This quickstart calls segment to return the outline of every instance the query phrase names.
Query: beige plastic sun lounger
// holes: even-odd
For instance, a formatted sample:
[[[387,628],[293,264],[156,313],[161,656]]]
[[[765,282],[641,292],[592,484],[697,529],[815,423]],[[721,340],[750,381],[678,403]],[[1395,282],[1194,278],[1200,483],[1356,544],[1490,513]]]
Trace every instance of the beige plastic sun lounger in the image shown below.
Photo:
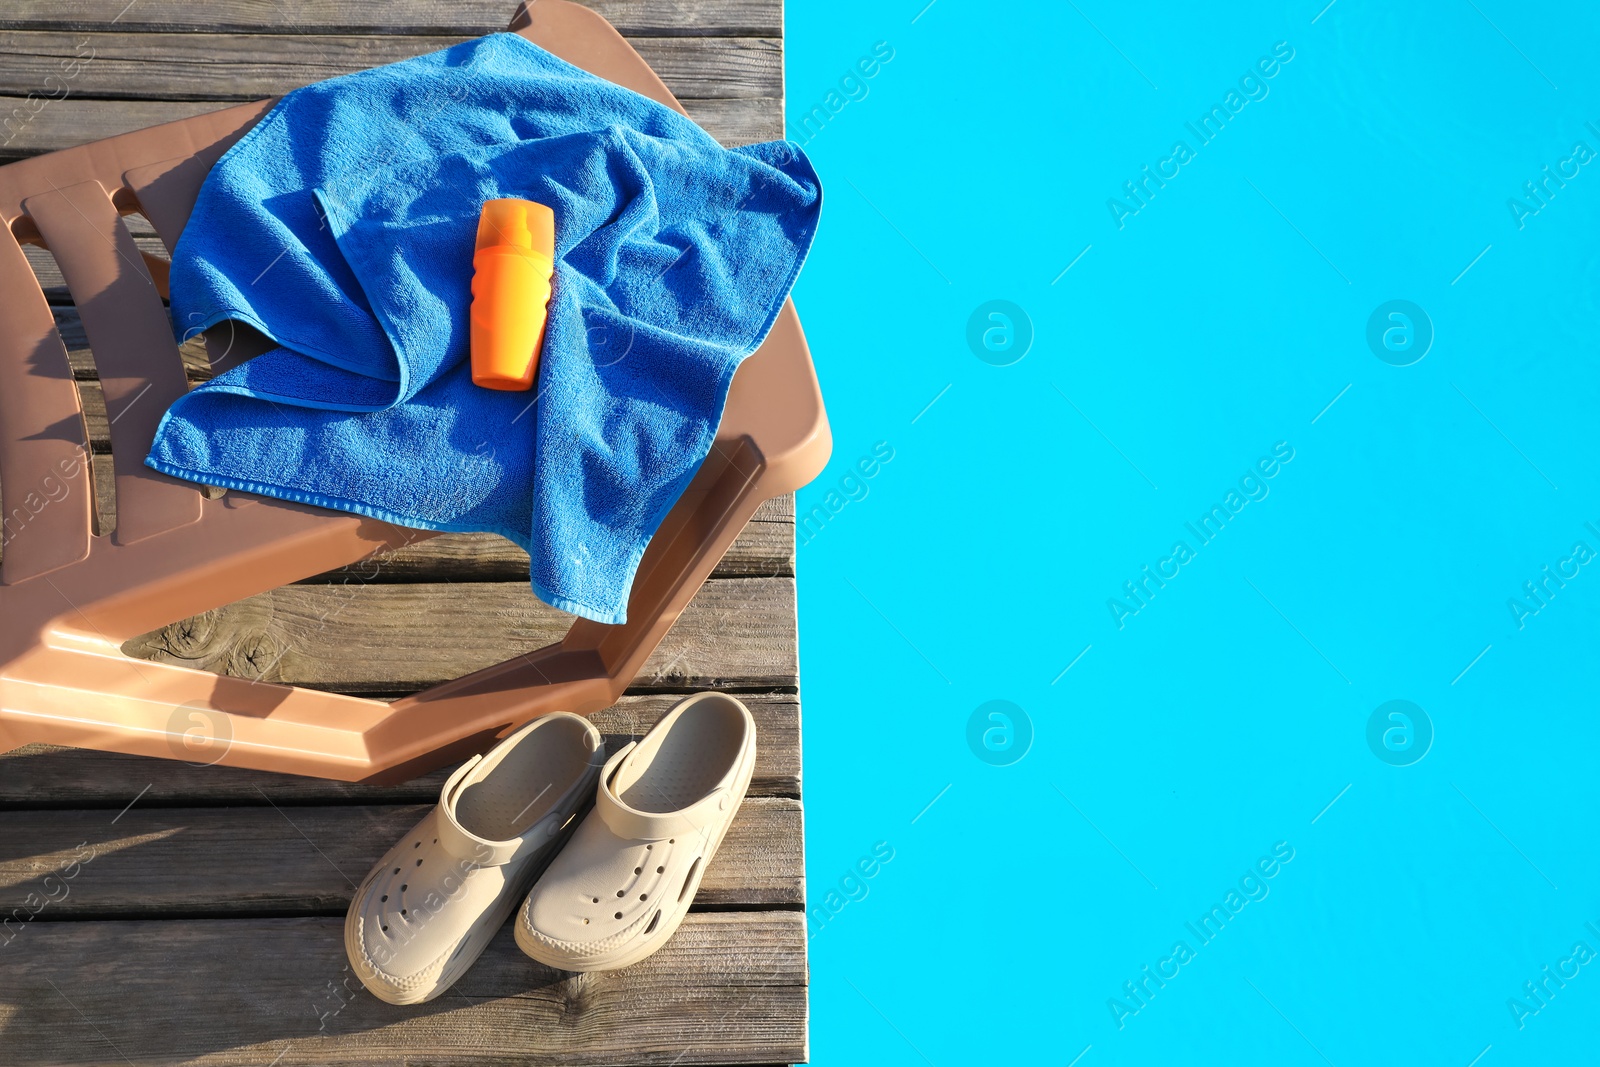
[[[143,465],[161,414],[188,386],[161,300],[166,264],[139,251],[120,216],[140,211],[172,249],[212,163],[272,106],[264,100],[0,167],[0,496],[5,540],[0,569],[0,751],[42,742],[358,781],[398,781],[467,755],[535,715],[560,710],[589,714],[616,701],[761,502],[802,486],[821,470],[832,447],[822,401],[798,318],[787,304],[767,341],[737,372],[713,452],[653,540],[638,571],[624,626],[577,621],[560,643],[391,703],[228,677],[124,657],[122,643],[167,624],[429,535],[368,519],[230,491],[214,500]],[[21,249],[24,242],[49,248],[81,313],[105,392],[115,472],[117,528],[108,536],[93,536],[87,437],[79,394],[48,305]],[[604,18],[565,0],[540,0],[520,10],[512,28],[576,65],[677,108],[666,87]]]

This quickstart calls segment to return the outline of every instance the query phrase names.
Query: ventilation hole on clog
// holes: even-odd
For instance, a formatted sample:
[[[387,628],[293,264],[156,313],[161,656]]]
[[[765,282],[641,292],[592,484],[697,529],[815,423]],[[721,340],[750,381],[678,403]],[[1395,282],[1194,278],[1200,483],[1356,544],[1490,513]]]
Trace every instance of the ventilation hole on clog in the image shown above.
[[[685,878],[678,900],[681,902],[688,893],[697,873],[702,858],[697,857]]]
[[[387,894],[381,896],[381,902],[387,902],[388,898]]]
[[[386,933],[389,931],[389,927],[387,925],[383,925],[382,927],[382,931]]]
[[[432,841],[433,844],[437,844],[439,839],[435,838]]]
[[[659,909],[652,918],[644,933],[646,935],[650,934],[656,927],[662,914]]]
[[[589,918],[585,918],[584,917],[583,922],[585,925],[589,925],[591,921]]]
[[[674,844],[675,842],[675,838],[671,839],[669,839],[669,844]]]
[[[420,867],[423,863],[424,862],[421,858],[416,861],[416,866]]]
[[[405,892],[408,888],[408,884],[403,884],[400,891]]]
[[[401,868],[397,867],[394,871],[394,874],[398,875],[401,871]]]
[[[647,851],[653,849],[653,845],[647,844],[646,849],[647,847]]]
[[[640,894],[640,901],[645,901],[648,899],[647,894]]]
[[[626,891],[624,890],[618,890],[616,895],[620,898],[624,896]]]
[[[421,842],[419,841],[414,843],[414,849],[416,848],[420,848]]]
[[[664,873],[664,866],[658,866],[657,873]]]
[[[642,867],[637,867],[633,870],[636,875],[642,873]]]
[[[597,903],[596,904],[600,902],[600,898],[596,897],[594,898],[593,899],[593,903]]]
[[[402,909],[401,913],[403,917],[404,916],[408,914],[408,913],[407,909]]]
[[[623,912],[619,911],[615,913],[615,918],[619,920],[623,918]]]

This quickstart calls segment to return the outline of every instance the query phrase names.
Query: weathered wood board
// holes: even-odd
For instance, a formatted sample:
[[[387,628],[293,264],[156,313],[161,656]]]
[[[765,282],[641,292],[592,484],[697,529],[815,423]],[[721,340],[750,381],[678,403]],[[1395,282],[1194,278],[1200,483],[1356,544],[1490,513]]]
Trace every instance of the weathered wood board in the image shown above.
[[[339,35],[302,33],[276,35],[229,34],[21,31],[0,30],[0,94],[24,98],[45,85],[50,92],[59,81],[68,96],[101,99],[206,99],[241,102],[280,95],[296,87],[443,49],[476,36]],[[769,92],[781,67],[781,42],[769,37],[633,37],[631,44],[681,100],[761,97]]]
[[[806,993],[804,918],[798,912],[692,913],[670,943],[652,958],[619,972],[573,976],[551,971],[519,952],[508,927],[450,993],[424,1006],[400,1008],[383,1004],[360,989],[345,960],[338,917],[31,922],[0,954],[0,1067],[180,1063],[216,1067],[362,1067],[423,1063],[439,1067],[527,1067],[531,1064],[682,1064],[793,1061],[805,1059]]]
[[[124,645],[129,654],[242,677],[355,693],[408,693],[559,642],[573,618],[536,600],[524,583],[372,582],[333,585],[306,584],[284,587],[170,626]],[[796,686],[798,666],[793,579],[773,577],[708,580],[646,664],[634,687],[650,689],[770,689]]]
[[[9,0],[0,14],[0,29],[88,32],[118,28],[127,33],[163,32],[246,33],[258,36],[315,32],[354,35],[401,34],[442,36],[479,34],[504,28],[514,5],[503,0],[390,0],[380,5],[361,0],[212,0],[200,5],[191,0],[140,0],[134,5],[121,0]],[[783,29],[782,0],[589,0],[588,4],[626,36],[782,36]]]
[[[0,812],[0,893],[52,897],[50,919],[141,917],[225,916],[248,912],[279,914],[342,914],[356,886],[387,849],[421,820],[434,804],[289,806],[266,802],[252,807],[133,807],[112,824],[107,810],[54,810],[42,819],[37,811]],[[709,866],[695,903],[702,908],[720,905],[770,905],[796,907],[803,903],[798,801],[782,798],[748,797],[717,856]],[[94,875],[64,883],[50,876],[84,854]]]

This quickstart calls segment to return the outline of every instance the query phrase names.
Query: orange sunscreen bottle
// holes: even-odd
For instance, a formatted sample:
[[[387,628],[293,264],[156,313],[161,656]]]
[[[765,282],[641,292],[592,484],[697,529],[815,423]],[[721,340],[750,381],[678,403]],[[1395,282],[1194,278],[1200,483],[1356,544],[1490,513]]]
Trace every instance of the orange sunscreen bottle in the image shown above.
[[[472,379],[480,387],[508,391],[528,391],[536,378],[550,295],[554,253],[553,212],[549,207],[528,200],[509,198],[484,202],[476,238],[470,319]]]

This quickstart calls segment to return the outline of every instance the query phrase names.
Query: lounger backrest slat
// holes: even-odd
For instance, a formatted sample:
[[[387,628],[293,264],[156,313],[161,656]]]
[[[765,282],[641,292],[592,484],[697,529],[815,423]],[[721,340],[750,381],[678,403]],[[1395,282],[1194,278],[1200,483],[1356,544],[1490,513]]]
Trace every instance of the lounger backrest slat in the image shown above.
[[[163,242],[169,254],[173,252],[212,164],[211,153],[204,156],[189,155],[130,170],[123,175],[124,183],[140,203],[141,211],[150,222]]]
[[[200,520],[203,499],[196,486],[158,474],[144,465],[158,425],[169,406],[186,392],[187,384],[175,341],[156,286],[112,199],[98,182],[88,181],[32,196],[22,204],[55,257],[79,311],[97,365],[105,397],[114,464],[117,507],[116,543],[130,544]]]
[[[77,562],[87,557],[91,535],[92,487],[86,432],[79,398],[65,347],[39,285],[17,240],[8,229],[0,227],[0,384],[0,505],[4,510],[0,581],[13,585]]]

